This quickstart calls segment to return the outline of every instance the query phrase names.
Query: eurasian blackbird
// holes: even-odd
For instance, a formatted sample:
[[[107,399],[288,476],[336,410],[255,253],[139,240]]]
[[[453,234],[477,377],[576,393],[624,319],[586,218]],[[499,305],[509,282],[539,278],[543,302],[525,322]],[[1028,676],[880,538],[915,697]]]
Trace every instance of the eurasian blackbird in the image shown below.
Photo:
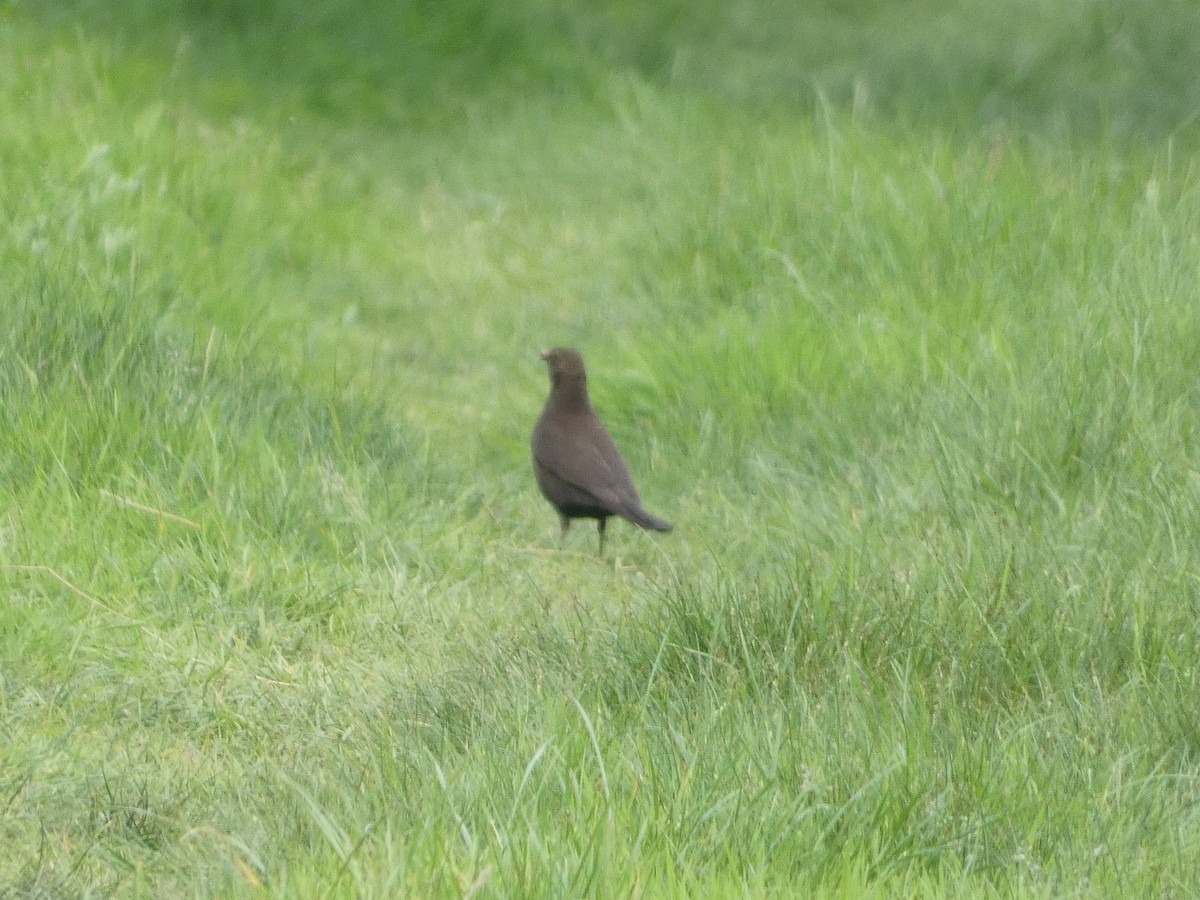
[[[557,348],[540,354],[548,365],[551,383],[550,394],[533,432],[531,444],[535,475],[541,492],[559,513],[564,538],[572,518],[592,518],[597,519],[601,554],[603,549],[607,517],[615,514],[641,527],[663,532],[671,531],[672,525],[644,510],[625,461],[592,406],[587,391],[585,367],[580,352],[569,348]]]

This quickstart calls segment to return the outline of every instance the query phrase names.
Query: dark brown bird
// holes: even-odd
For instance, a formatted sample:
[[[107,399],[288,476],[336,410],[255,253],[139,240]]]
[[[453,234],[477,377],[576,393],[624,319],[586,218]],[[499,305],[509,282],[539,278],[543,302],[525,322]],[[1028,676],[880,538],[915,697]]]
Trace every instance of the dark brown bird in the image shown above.
[[[625,461],[592,406],[587,391],[585,366],[580,352],[569,348],[557,348],[540,354],[548,365],[551,384],[550,394],[534,430],[531,443],[535,475],[541,492],[559,513],[564,538],[572,518],[592,518],[597,519],[601,554],[603,549],[607,517],[618,515],[643,528],[669,532],[673,526],[644,510]]]

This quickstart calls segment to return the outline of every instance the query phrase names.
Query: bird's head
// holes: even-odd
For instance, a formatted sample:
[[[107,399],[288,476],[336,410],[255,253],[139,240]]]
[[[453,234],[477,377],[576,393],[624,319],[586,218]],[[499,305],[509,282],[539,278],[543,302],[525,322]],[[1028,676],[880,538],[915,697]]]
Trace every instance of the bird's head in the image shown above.
[[[547,364],[552,384],[556,385],[564,381],[577,380],[586,381],[586,372],[581,354],[573,348],[555,348],[541,352],[541,357]]]

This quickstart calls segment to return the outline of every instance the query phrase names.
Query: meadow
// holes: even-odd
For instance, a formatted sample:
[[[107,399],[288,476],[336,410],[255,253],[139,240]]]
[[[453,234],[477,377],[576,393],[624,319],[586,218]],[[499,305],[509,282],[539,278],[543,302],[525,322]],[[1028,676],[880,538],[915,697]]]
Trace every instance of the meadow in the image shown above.
[[[437,3],[153,0],[0,3],[0,897],[1195,897],[1200,889],[1200,141],[1200,12],[1191,1],[895,0]],[[668,536],[612,521],[604,556],[584,523],[559,546],[557,519],[534,485],[527,440],[548,388],[540,349],[576,345],[589,363],[592,395],[652,510],[677,524]]]

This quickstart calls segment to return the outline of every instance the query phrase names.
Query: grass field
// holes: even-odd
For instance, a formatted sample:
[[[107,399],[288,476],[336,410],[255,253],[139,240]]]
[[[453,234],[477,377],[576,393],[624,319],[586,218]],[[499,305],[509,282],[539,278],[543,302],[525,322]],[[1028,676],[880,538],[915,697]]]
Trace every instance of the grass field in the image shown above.
[[[1190,0],[756,2],[450,3],[144,0],[0,3],[0,847],[0,897],[1197,897],[1200,889],[1200,140],[1200,12]],[[678,526],[660,537],[614,521],[603,559],[586,524],[558,547],[557,518],[534,487],[527,440],[548,388],[539,349],[562,343],[585,352],[594,398],[652,509]]]

